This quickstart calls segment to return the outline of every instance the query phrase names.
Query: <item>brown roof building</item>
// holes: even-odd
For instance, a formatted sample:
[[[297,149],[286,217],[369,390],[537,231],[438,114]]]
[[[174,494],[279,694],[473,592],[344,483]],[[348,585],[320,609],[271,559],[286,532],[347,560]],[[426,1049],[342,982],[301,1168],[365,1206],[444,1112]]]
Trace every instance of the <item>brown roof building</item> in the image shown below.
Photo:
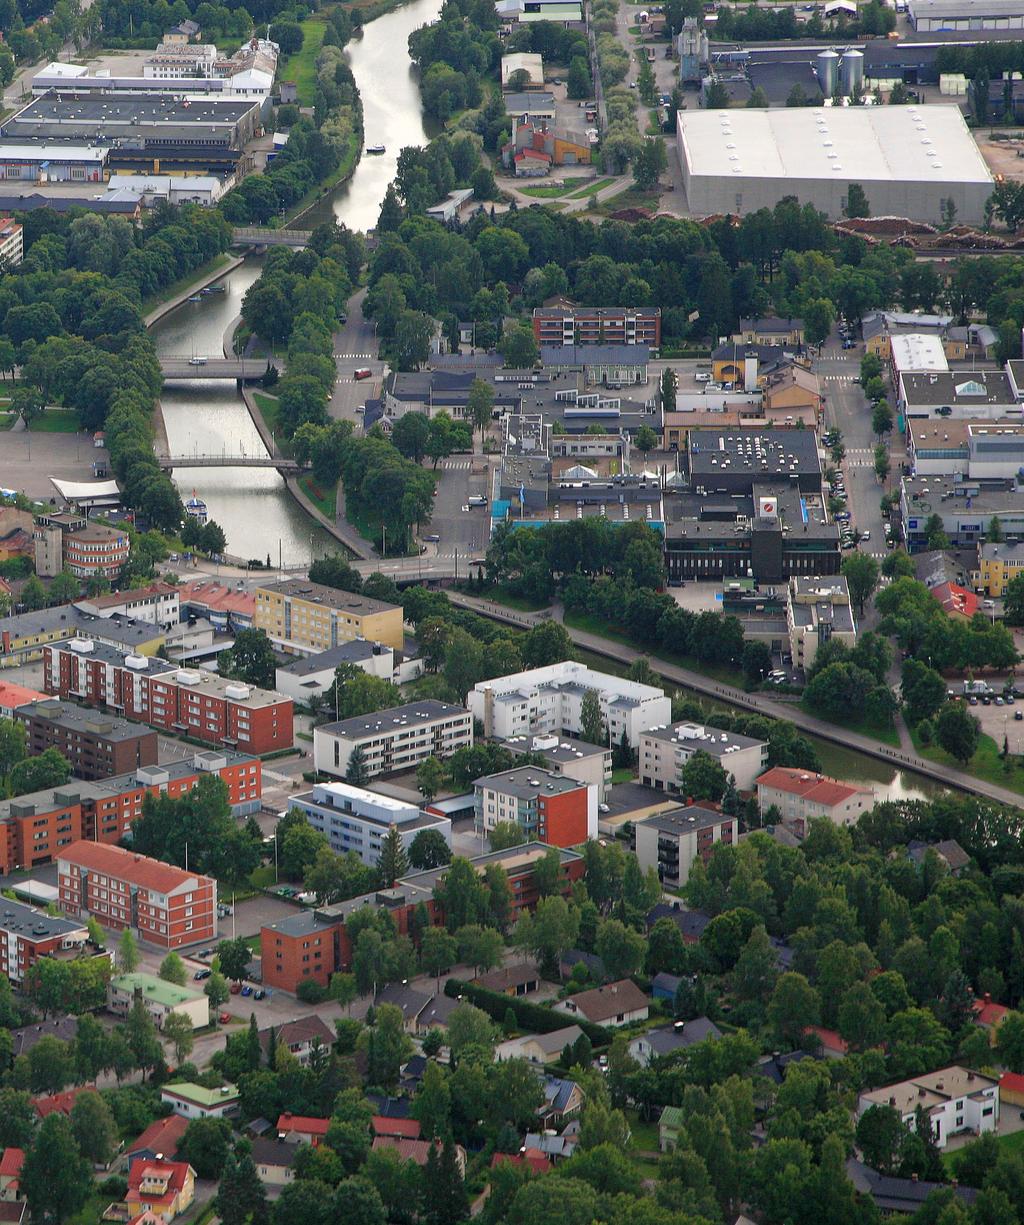
[[[616,1027],[648,1018],[650,1000],[630,978],[615,982],[570,996],[555,1005],[555,1009],[576,1016],[580,1016],[594,1024]]]

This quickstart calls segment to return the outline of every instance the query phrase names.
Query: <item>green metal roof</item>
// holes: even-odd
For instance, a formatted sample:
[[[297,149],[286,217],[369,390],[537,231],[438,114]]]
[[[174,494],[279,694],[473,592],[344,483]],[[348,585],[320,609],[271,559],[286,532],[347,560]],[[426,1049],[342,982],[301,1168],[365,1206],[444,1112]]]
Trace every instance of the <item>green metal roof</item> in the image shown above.
[[[178,1096],[203,1107],[210,1108],[238,1099],[238,1091],[236,1087],[229,1083],[218,1089],[209,1089],[191,1082],[182,1082],[164,1085],[162,1091],[173,1093]]]
[[[115,976],[110,981],[117,990],[130,995],[137,989],[141,989],[144,998],[169,1008],[201,998],[203,993],[168,982],[155,976],[142,972],[136,972]]]
[[[659,1126],[677,1130],[684,1126],[685,1120],[682,1109],[674,1106],[666,1106],[663,1110],[659,1122]]]

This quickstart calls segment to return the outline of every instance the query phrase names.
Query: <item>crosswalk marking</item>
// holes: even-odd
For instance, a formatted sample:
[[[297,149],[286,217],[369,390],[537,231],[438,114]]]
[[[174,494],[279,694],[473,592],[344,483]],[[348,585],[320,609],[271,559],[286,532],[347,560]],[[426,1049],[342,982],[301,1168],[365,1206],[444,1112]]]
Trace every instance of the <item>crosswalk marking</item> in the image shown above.
[[[472,466],[472,460],[460,460],[458,461],[450,461],[442,462],[440,466],[443,470],[469,470]]]
[[[343,359],[371,359],[375,355],[368,353],[339,353],[335,354],[336,358]]]
[[[824,375],[820,377],[826,382],[847,384],[851,384],[855,382],[855,376],[849,375]]]

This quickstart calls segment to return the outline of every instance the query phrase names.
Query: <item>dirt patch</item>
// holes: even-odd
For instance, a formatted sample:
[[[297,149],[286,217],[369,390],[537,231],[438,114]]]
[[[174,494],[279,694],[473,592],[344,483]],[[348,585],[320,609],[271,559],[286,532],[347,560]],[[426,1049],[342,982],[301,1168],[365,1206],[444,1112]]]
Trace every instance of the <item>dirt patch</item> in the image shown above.
[[[989,169],[994,176],[1000,176],[1009,181],[1024,181],[1024,140],[991,140],[978,133],[976,137],[979,149]]]

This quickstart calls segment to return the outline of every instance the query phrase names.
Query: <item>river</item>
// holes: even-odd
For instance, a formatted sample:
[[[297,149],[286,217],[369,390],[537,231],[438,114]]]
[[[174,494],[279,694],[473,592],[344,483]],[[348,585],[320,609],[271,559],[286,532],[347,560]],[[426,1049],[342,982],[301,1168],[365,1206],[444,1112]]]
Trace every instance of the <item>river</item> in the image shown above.
[[[347,50],[363,103],[366,143],[386,145],[386,155],[362,157],[353,176],[293,223],[305,229],[334,217],[355,230],[374,227],[386,188],[394,176],[401,146],[427,143],[431,134],[424,125],[418,85],[407,51],[408,34],[439,16],[440,0],[417,0],[368,24],[361,35]],[[340,548],[329,534],[311,521],[289,494],[280,475],[270,469],[204,469],[179,470],[171,474],[184,498],[194,490],[208,505],[209,515],[225,530],[228,554],[294,565],[308,564],[311,558]],[[172,454],[232,452],[267,453],[234,384],[210,380],[165,385],[161,396],[166,433]],[[152,327],[151,334],[160,356],[221,356],[224,332],[239,313],[244,293],[260,274],[262,261],[252,257],[222,280],[228,292],[208,295],[195,303],[187,302]]]

